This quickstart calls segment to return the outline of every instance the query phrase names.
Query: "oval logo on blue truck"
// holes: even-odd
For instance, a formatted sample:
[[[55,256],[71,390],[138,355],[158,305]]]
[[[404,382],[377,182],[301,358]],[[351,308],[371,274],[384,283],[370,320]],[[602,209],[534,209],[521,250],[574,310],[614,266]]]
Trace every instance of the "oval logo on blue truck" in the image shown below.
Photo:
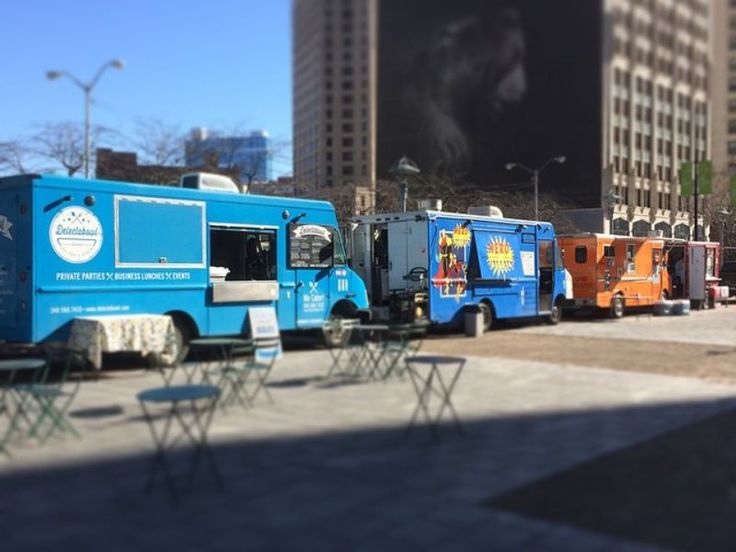
[[[95,214],[85,208],[75,206],[65,208],[55,215],[51,222],[49,230],[49,238],[53,249],[58,256],[69,263],[84,263],[93,259],[100,250],[103,239],[103,232],[101,223]]]

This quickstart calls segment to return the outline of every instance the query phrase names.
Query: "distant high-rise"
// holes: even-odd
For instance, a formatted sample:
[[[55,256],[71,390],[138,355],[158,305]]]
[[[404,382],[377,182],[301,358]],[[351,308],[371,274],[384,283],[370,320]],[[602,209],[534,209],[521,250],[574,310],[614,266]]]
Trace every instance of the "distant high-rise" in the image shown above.
[[[568,161],[545,172],[539,189],[576,207],[570,215],[585,229],[639,235],[658,229],[666,236],[686,237],[691,230],[690,199],[679,196],[678,169],[681,163],[711,158],[709,81],[711,20],[710,0],[568,0],[559,3],[546,0],[294,0],[294,141],[295,175],[300,184],[317,187],[341,185],[363,165],[354,161],[357,151],[345,149],[343,139],[363,139],[370,148],[365,153],[367,176],[385,178],[391,165],[404,154],[414,160],[425,173],[440,173],[485,190],[504,189],[526,177],[504,170],[509,161],[538,166],[552,156],[565,155]],[[345,108],[354,119],[341,120]],[[343,130],[361,134],[343,136]],[[364,120],[356,109],[365,109]]]
[[[375,185],[375,128],[376,46],[375,35],[377,11],[377,0],[294,0],[293,5],[293,32],[294,182],[298,193],[319,195],[333,188],[354,184],[369,192],[361,200],[366,208]]]
[[[243,136],[222,136],[218,134],[209,135],[205,128],[197,128],[192,130],[190,137],[186,142],[185,148],[186,154],[186,165],[191,166],[202,166],[211,164],[223,169],[237,167],[240,172],[240,179],[242,183],[263,182],[272,180],[272,154],[270,140],[267,133],[261,130],[253,131]]]

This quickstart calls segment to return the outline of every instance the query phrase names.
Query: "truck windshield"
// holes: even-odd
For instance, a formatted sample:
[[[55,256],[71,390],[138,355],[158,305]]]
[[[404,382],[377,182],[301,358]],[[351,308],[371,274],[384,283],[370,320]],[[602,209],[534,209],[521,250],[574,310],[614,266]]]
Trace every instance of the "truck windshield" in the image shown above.
[[[334,228],[333,233],[333,240],[334,244],[333,255],[333,264],[336,266],[343,266],[347,264],[347,256],[345,250],[343,239],[340,231],[338,228]]]

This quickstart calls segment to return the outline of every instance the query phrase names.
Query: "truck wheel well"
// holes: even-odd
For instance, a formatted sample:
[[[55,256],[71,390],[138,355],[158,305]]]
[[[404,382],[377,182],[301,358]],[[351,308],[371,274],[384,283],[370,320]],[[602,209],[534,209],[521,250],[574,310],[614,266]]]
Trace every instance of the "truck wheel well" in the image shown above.
[[[342,317],[354,317],[357,310],[357,308],[352,302],[343,299],[334,304],[331,310],[331,315],[338,315]]]

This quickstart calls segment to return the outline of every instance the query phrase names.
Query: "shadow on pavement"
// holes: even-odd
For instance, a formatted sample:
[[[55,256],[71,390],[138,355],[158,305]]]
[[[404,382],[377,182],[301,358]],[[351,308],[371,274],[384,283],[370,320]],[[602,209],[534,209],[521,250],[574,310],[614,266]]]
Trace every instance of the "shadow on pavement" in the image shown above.
[[[736,410],[730,410],[637,444],[586,462],[488,501],[487,506],[549,521],[569,524],[590,530],[665,547],[689,550],[733,550],[736,539],[736,444]]]
[[[693,549],[726,549],[736,541],[735,446],[733,430],[736,420],[735,402],[713,401],[466,420],[464,437],[445,426],[436,442],[422,426],[406,439],[403,426],[212,444],[212,449],[226,486],[220,491],[203,468],[175,505],[162,484],[146,495],[142,489],[153,455],[149,453],[107,460],[95,459],[44,469],[15,469],[0,476],[0,529],[4,550],[55,549],[156,550],[328,549],[353,550],[440,548],[475,549],[577,549],[608,544],[605,535],[663,545],[684,545]],[[508,515],[500,509],[595,530],[595,534]],[[182,449],[170,453],[174,469],[186,468],[191,450]],[[243,433],[247,434],[248,411],[244,413]],[[670,431],[697,418],[699,422]],[[46,448],[53,455],[53,441]]]

